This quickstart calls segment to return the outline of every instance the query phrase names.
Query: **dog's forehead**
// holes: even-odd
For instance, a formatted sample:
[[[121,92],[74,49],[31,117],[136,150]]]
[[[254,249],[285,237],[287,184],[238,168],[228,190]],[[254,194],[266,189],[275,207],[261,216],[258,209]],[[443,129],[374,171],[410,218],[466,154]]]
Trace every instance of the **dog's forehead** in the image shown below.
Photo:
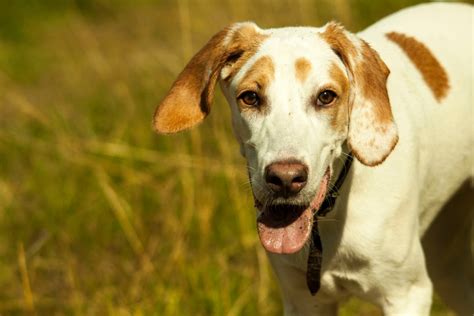
[[[305,77],[312,72],[318,72],[319,76],[323,76],[334,62],[339,63],[338,57],[332,50],[329,44],[323,38],[321,35],[325,28],[301,27],[286,27],[279,28],[260,30],[265,35],[265,39],[252,57],[244,64],[235,79],[237,83],[242,79],[249,70],[259,65],[256,61],[269,57],[272,63],[272,67],[275,71],[276,79],[287,76],[291,72],[296,72],[296,76],[300,79]],[[301,72],[304,76],[300,76]]]
[[[310,42],[315,39],[320,38],[319,34],[324,32],[324,28],[304,27],[283,27],[281,28],[276,28],[264,29],[262,30],[264,34],[268,35],[268,41],[277,40],[282,41],[288,43],[301,44],[309,41]]]
[[[275,59],[289,61],[284,59],[296,59],[301,57],[305,57],[314,61],[318,59],[334,57],[335,56],[327,42],[320,35],[323,30],[322,28],[302,27],[286,27],[284,28],[268,29],[264,31],[268,34],[268,37],[262,44],[258,52],[260,54],[266,54],[270,55]]]

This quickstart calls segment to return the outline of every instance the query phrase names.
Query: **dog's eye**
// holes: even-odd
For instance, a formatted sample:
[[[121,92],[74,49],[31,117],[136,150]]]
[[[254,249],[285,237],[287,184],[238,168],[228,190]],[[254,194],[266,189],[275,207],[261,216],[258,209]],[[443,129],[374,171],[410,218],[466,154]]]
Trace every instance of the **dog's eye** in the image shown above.
[[[332,103],[337,96],[336,93],[330,90],[326,90],[322,92],[321,92],[318,97],[317,100],[317,105],[320,106],[326,106]]]
[[[239,95],[238,99],[242,100],[245,104],[252,106],[258,106],[260,101],[259,97],[257,93],[252,91],[246,91]]]

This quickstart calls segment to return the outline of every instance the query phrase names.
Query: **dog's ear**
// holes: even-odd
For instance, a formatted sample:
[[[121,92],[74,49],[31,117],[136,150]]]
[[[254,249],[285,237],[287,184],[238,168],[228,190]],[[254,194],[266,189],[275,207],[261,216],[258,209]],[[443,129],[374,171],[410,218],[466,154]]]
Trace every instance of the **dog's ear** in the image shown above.
[[[159,133],[175,133],[194,126],[202,121],[210,111],[210,107],[213,99],[215,87],[223,67],[235,62],[237,58],[243,55],[250,45],[255,45],[260,30],[253,22],[231,24],[213,36],[209,41],[189,62],[173,84],[168,93],[157,107],[154,114],[154,128]]]
[[[348,32],[339,24],[330,21],[325,27],[322,36],[341,59],[348,70],[351,83],[351,92],[350,119],[348,137],[348,143],[353,153],[359,161],[368,166],[374,166],[383,162],[398,142],[398,130],[393,118],[386,86],[389,70],[376,51],[360,38]]]

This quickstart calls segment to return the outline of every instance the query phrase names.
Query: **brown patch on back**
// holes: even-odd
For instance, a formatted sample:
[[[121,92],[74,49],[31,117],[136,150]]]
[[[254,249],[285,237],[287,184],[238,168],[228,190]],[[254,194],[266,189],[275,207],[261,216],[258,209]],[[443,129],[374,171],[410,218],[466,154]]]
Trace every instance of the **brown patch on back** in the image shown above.
[[[268,107],[268,98],[266,97],[267,89],[273,79],[274,81],[274,75],[275,71],[274,66],[272,59],[268,56],[262,56],[249,68],[241,80],[237,88],[237,95],[244,91],[249,90],[257,92],[260,98],[260,105],[257,107],[250,107],[242,102],[239,102],[240,110],[250,110],[257,109],[261,111],[265,111]]]
[[[425,82],[431,90],[438,102],[439,102],[446,96],[449,89],[450,88],[447,74],[444,68],[431,52],[428,47],[414,38],[401,33],[391,32],[386,34],[387,38],[397,44],[405,53],[420,72]]]
[[[303,57],[299,57],[295,62],[295,68],[296,78],[302,83],[305,81],[308,76],[312,66],[311,67],[311,62],[307,59]]]

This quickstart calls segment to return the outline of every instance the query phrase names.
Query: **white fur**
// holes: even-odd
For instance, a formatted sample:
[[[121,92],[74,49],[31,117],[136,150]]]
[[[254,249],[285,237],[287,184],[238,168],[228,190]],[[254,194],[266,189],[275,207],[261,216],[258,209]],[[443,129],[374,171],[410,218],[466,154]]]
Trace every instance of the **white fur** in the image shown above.
[[[394,150],[380,166],[369,167],[355,161],[342,189],[334,210],[319,222],[324,252],[323,259],[321,289],[315,297],[311,296],[305,284],[307,247],[292,255],[269,254],[269,258],[277,274],[282,291],[286,315],[336,315],[338,302],[352,295],[359,297],[380,306],[386,315],[428,315],[431,304],[433,282],[437,285],[438,279],[429,277],[420,240],[445,203],[464,182],[473,176],[472,63],[472,6],[460,4],[429,4],[406,9],[386,18],[358,34],[378,52],[391,71],[387,85],[395,121],[398,127],[399,141]],[[307,201],[312,198],[328,165],[332,165],[337,174],[340,166],[341,147],[347,136],[347,129],[335,133],[324,112],[308,107],[308,98],[319,88],[332,80],[327,71],[331,61],[343,66],[326,43],[314,34],[324,29],[290,28],[259,30],[269,35],[257,52],[233,79],[229,86],[221,85],[232,110],[233,126],[243,154],[248,160],[252,184],[256,198],[264,200],[268,194],[263,177],[265,167],[272,162],[288,158],[297,158],[309,166],[309,182],[295,201]],[[451,87],[445,99],[438,103],[418,71],[399,47],[385,37],[385,33],[393,31],[407,34],[426,44],[447,71]],[[275,66],[274,79],[268,88],[270,104],[269,112],[264,115],[250,111],[239,112],[234,90],[244,75],[260,56],[270,56]],[[448,288],[444,297],[461,314],[474,312],[474,285],[453,273],[451,279],[439,281]],[[295,79],[294,60],[304,56],[312,62],[312,71],[303,85]],[[470,253],[453,252],[455,269],[460,269],[456,262],[469,260]],[[446,231],[446,238],[452,238],[457,233],[453,231]],[[457,271],[461,276],[472,272],[472,266],[470,271]],[[464,214],[473,211],[466,204]],[[464,295],[464,299],[456,299],[456,295]],[[386,133],[397,133],[389,128]]]
[[[365,153],[364,157],[367,164],[372,165],[378,162],[383,153],[390,152],[393,146],[393,142],[387,140],[397,139],[398,131],[395,123],[382,125],[377,123],[373,113],[368,107],[372,104],[365,102],[366,107],[353,107],[351,117],[365,117],[365,120],[351,120],[349,133],[349,137],[352,147],[356,148],[360,151]],[[375,149],[371,144],[371,142],[378,144]],[[383,129],[383,132],[376,132],[376,129]],[[355,137],[351,138],[351,135],[358,135]],[[365,127],[369,124],[370,128]]]

